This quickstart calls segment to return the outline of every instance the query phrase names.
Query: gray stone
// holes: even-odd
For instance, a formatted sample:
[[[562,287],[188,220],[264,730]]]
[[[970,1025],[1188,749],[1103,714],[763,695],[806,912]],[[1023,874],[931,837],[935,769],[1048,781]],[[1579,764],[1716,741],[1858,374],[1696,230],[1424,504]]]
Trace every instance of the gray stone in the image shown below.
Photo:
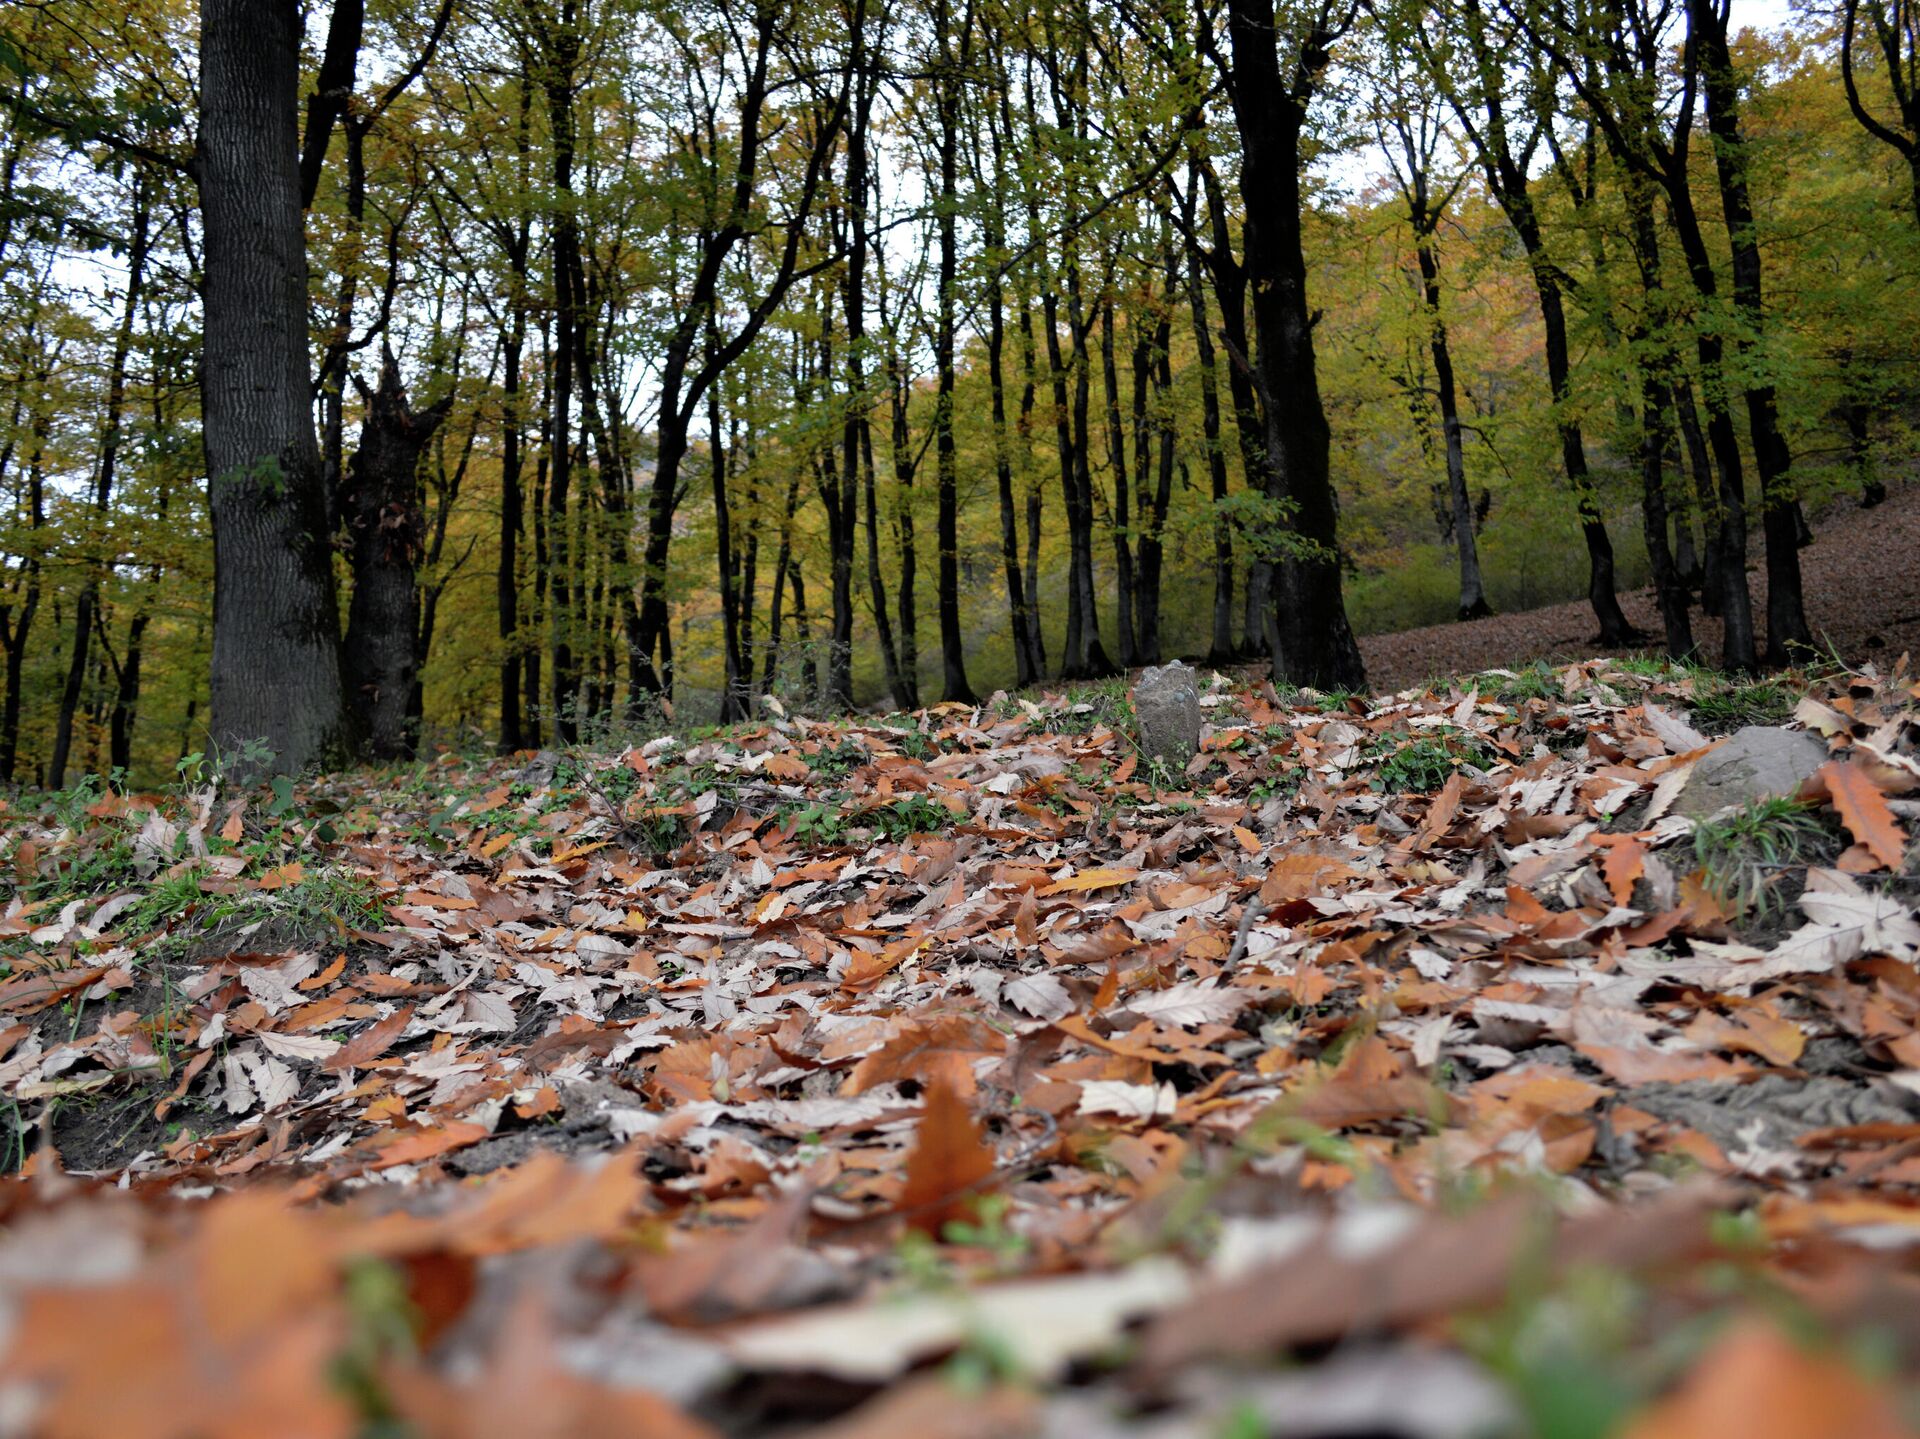
[[[1695,764],[1693,774],[1673,805],[1674,813],[1697,819],[1706,819],[1728,809],[1741,807],[1763,798],[1792,795],[1828,758],[1825,745],[1811,734],[1774,727],[1754,726],[1743,728]]]
[[[1768,1075],[1751,1082],[1701,1080],[1643,1085],[1626,1091],[1623,1097],[1633,1107],[1702,1132],[1724,1149],[1747,1147],[1742,1136],[1756,1135],[1767,1148],[1790,1148],[1800,1135],[1816,1129],[1874,1123],[1911,1124],[1920,1112],[1920,1100],[1889,1084],[1861,1084],[1833,1078],[1802,1079],[1781,1075]]]
[[[1174,769],[1182,769],[1198,750],[1201,730],[1200,696],[1196,673],[1177,660],[1166,666],[1145,668],[1133,691],[1133,702],[1140,749],[1147,757],[1160,760]]]

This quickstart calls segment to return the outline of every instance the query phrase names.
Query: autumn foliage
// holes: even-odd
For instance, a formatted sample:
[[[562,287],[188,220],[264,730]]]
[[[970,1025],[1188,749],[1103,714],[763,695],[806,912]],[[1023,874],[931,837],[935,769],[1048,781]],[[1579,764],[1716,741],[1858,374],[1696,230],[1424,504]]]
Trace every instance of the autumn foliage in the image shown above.
[[[63,1436],[938,1434],[1245,1432],[1343,1421],[1386,1433],[1897,1434],[1913,1416],[1920,1219],[1920,944],[1912,831],[1920,686],[1903,668],[1799,680],[1794,722],[1827,744],[1828,762],[1781,810],[1811,838],[1752,891],[1729,884],[1675,804],[1721,736],[1697,725],[1708,676],[1596,662],[1367,699],[1211,685],[1202,751],[1177,775],[1136,754],[1126,716],[1064,697],[947,707],[888,722],[784,718],[614,752],[466,759],[250,793],[220,788],[17,804],[7,812],[0,1086],[13,1117],[0,1252],[8,1319],[0,1375],[9,1432]],[[1589,1428],[1557,1427],[1577,1393]]]

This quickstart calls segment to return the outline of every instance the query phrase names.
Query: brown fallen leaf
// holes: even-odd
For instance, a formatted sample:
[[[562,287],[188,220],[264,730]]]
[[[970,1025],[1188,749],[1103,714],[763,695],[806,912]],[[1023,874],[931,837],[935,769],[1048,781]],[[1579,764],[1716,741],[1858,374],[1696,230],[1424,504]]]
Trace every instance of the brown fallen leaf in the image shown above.
[[[1897,870],[1902,866],[1907,838],[1882,794],[1860,766],[1832,759],[1821,767],[1802,789],[1802,794],[1810,798],[1822,795],[1830,799],[1849,831],[1880,865]]]
[[[976,1210],[986,1182],[995,1172],[996,1156],[957,1088],[942,1078],[930,1084],[914,1147],[909,1155],[899,1208],[911,1227],[938,1238],[946,1224],[969,1217]]]
[[[1739,1325],[1716,1342],[1674,1394],[1645,1413],[1627,1430],[1625,1439],[1846,1439],[1898,1439],[1913,1432],[1901,1422],[1890,1391],[1869,1381],[1837,1354],[1818,1354],[1788,1340],[1774,1324],[1752,1321]]]
[[[1165,1375],[1194,1360],[1269,1355],[1300,1344],[1339,1338],[1357,1330],[1398,1329],[1436,1315],[1496,1301],[1506,1293],[1517,1265],[1542,1263],[1556,1270],[1583,1263],[1650,1268],[1705,1250],[1716,1194],[1698,1187],[1640,1205],[1623,1205],[1563,1224],[1529,1194],[1508,1193],[1460,1215],[1427,1215],[1399,1241],[1355,1256],[1330,1243],[1316,1243],[1228,1280],[1203,1286],[1182,1304],[1157,1316],[1146,1332],[1141,1359],[1150,1374]]]
[[[340,1071],[365,1065],[382,1056],[399,1037],[413,1017],[412,1007],[403,1006],[394,1013],[378,1021],[348,1041],[322,1063],[323,1068],[330,1071]]]

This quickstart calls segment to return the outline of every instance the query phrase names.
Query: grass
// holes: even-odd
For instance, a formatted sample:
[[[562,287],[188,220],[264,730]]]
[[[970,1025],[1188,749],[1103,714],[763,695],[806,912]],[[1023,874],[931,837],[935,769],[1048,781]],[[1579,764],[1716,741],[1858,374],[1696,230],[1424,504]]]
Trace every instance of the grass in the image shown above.
[[[1725,817],[1699,824],[1693,834],[1695,858],[1707,889],[1730,916],[1762,920],[1775,916],[1784,908],[1785,899],[1778,891],[1785,874],[1821,858],[1835,847],[1834,837],[1815,812],[1789,797],[1760,799]]]
[[[1798,701],[1798,693],[1785,682],[1772,679],[1748,682],[1715,677],[1703,691],[1697,687],[1691,707],[1693,721],[1708,733],[1725,733],[1749,726],[1782,724],[1790,717]],[[1695,678],[1698,685],[1705,675]]]

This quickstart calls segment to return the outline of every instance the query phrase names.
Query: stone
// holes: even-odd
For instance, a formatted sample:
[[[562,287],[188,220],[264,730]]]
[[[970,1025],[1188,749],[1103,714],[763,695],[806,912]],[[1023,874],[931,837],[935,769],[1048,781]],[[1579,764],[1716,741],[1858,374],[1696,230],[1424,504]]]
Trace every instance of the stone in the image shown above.
[[[1151,759],[1157,759],[1176,770],[1183,769],[1199,748],[1201,725],[1200,693],[1196,672],[1177,660],[1163,667],[1147,667],[1134,687],[1133,702],[1138,739],[1142,754]]]
[[[1834,1078],[1807,1079],[1784,1075],[1765,1075],[1751,1082],[1700,1080],[1653,1083],[1630,1089],[1622,1096],[1628,1104],[1662,1119],[1700,1131],[1725,1150],[1751,1147],[1751,1136],[1767,1148],[1790,1149],[1801,1135],[1814,1130],[1870,1124],[1911,1125],[1920,1114],[1920,1099],[1887,1083],[1866,1084]]]
[[[1828,758],[1825,745],[1811,734],[1774,727],[1752,726],[1739,730],[1718,747],[1695,763],[1692,775],[1676,799],[1672,813],[1699,820],[1770,797],[1791,796]]]

